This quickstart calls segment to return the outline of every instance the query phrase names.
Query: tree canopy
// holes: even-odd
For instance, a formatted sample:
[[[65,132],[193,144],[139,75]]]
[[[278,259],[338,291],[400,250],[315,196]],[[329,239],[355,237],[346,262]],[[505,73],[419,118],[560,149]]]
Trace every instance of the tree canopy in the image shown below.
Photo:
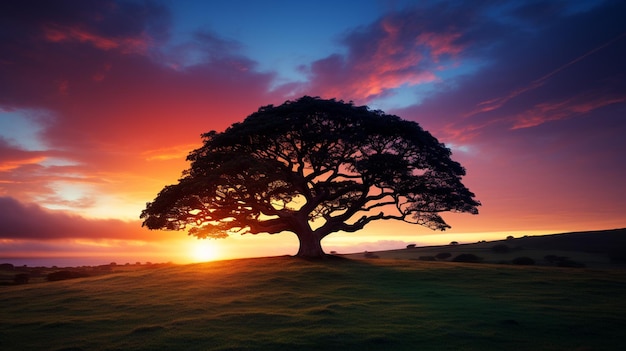
[[[436,230],[451,228],[438,213],[446,211],[476,213],[480,204],[460,180],[466,170],[451,158],[451,151],[416,123],[351,103],[305,96],[278,106],[264,106],[241,122],[233,124],[223,132],[211,131],[202,135],[203,146],[191,152],[186,159],[191,163],[177,184],[165,186],[153,202],[148,203],[141,216],[149,229],[189,230],[189,234],[201,238],[223,238],[232,233],[250,234],[292,232],[300,239],[299,257],[323,257],[321,239],[336,231],[355,232],[375,220],[397,220],[420,225]]]

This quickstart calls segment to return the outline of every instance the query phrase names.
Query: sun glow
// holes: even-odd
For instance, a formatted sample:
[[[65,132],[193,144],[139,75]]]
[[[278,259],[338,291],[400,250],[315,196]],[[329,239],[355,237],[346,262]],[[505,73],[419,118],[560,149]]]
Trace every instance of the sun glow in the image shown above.
[[[203,262],[215,260],[218,256],[218,251],[214,243],[208,240],[198,240],[191,245],[191,257],[194,262]]]

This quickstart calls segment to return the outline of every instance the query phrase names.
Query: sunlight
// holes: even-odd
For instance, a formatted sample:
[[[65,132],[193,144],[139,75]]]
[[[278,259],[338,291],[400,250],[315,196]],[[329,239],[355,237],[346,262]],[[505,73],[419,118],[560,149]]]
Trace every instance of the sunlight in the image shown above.
[[[213,242],[206,240],[199,240],[191,246],[191,257],[194,262],[203,262],[215,260],[217,258],[218,254],[215,244]]]

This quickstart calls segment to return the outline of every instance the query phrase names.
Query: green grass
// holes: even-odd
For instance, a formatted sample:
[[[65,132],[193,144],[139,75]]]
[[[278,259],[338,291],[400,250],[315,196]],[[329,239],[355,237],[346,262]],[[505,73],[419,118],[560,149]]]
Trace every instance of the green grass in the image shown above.
[[[621,335],[626,327],[626,275],[623,270],[599,270],[415,261],[403,260],[353,260],[341,259],[313,262],[288,257],[275,257],[126,271],[79,279],[0,287],[0,350],[11,350],[373,350],[621,350],[623,346]]]

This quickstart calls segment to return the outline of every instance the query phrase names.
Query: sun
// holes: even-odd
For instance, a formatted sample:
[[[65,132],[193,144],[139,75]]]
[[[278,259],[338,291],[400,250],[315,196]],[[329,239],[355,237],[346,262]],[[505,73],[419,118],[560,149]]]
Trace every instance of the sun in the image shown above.
[[[191,246],[192,253],[191,254],[193,261],[198,262],[202,262],[211,261],[216,259],[218,255],[217,249],[213,243],[207,240],[199,240]]]

